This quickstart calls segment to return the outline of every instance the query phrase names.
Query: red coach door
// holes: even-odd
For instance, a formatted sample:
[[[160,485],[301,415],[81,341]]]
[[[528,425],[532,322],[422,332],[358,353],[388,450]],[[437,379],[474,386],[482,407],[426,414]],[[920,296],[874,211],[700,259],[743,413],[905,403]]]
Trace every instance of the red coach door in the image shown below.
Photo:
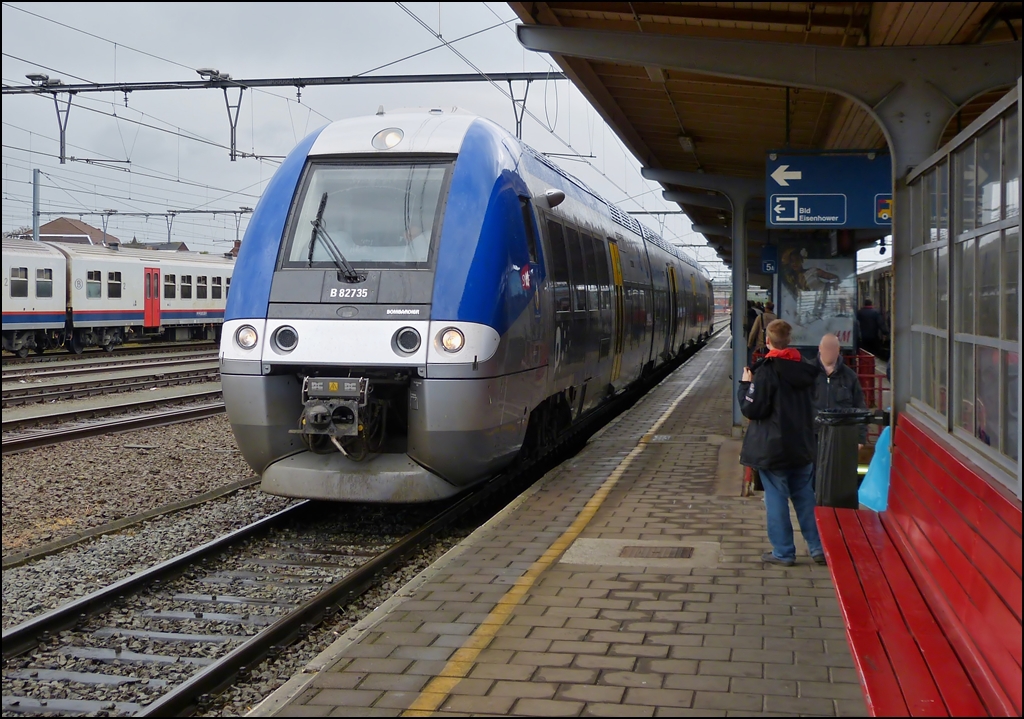
[[[145,268],[144,289],[144,327],[149,328],[154,328],[160,325],[160,268]]]

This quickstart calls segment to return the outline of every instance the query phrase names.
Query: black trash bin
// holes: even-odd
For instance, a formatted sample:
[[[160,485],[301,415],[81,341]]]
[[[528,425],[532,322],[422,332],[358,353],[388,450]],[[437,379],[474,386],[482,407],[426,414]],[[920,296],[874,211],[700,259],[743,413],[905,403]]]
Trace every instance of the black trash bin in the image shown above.
[[[858,460],[859,426],[870,423],[874,419],[873,411],[856,408],[837,408],[821,411],[815,420],[818,430],[818,447],[815,471],[815,495],[818,506],[858,509]]]

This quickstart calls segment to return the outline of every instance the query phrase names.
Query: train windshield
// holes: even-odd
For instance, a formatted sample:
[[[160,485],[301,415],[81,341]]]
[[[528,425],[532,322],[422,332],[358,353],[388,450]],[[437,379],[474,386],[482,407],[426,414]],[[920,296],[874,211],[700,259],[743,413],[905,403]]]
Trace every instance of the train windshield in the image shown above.
[[[407,163],[371,164],[313,164],[307,173],[300,202],[293,216],[285,267],[334,266],[327,243],[316,241],[310,256],[313,227],[322,197],[328,194],[321,224],[344,257],[354,266],[405,265],[422,265],[429,261],[435,232],[439,225],[440,203],[447,173],[451,165],[449,161],[418,161]]]

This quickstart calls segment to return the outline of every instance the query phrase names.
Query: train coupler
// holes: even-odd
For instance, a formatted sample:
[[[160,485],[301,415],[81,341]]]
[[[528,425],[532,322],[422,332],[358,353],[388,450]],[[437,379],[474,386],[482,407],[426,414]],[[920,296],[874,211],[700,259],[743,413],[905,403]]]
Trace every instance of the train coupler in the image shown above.
[[[303,382],[302,397],[304,406],[299,429],[292,432],[305,435],[325,435],[329,437],[354,437],[359,435],[361,430],[360,413],[361,409],[366,407],[370,390],[368,378],[332,378],[306,377]]]

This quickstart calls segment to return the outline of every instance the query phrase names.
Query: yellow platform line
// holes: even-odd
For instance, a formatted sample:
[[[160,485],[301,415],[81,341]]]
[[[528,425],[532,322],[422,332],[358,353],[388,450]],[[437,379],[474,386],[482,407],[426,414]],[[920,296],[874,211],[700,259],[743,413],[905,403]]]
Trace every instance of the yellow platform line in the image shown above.
[[[481,651],[487,647],[543,572],[549,568],[584,530],[633,461],[642,453],[650,438],[668,419],[680,404],[691,392],[715,360],[710,360],[684,390],[669,406],[639,442],[610,474],[570,526],[529,568],[502,597],[494,608],[454,654],[438,675],[429,682],[402,716],[429,716],[440,707],[460,681],[468,675]]]

